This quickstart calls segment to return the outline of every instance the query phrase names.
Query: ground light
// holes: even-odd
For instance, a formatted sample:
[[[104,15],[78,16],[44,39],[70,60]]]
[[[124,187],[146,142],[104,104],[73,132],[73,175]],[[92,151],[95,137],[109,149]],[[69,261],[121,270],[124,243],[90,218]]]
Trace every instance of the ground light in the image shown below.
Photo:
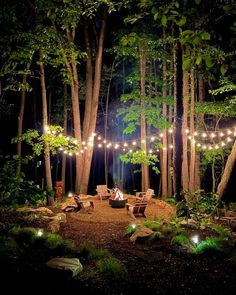
[[[134,230],[135,228],[136,230],[137,224],[131,224],[131,226]]]
[[[196,234],[196,235],[191,236],[190,238],[192,242],[196,245],[198,245],[200,243],[200,239],[199,235]]]
[[[43,230],[41,229],[40,228],[37,232],[37,236],[41,237],[43,234]]]

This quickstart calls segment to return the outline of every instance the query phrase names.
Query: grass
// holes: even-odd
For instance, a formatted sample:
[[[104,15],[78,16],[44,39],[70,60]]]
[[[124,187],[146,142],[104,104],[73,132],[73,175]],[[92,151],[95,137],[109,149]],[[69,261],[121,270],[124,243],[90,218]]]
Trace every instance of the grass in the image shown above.
[[[203,241],[195,247],[192,249],[192,253],[197,254],[201,254],[207,251],[214,250],[221,250],[223,245],[222,244],[222,240],[218,239],[220,238],[209,237],[204,241]]]
[[[96,265],[99,271],[100,272],[106,276],[110,278],[119,279],[124,278],[127,274],[127,270],[124,264],[122,263],[117,259],[113,257],[107,257],[109,258],[102,259],[97,261]]]
[[[95,248],[93,244],[89,241],[82,242],[79,248],[83,254],[84,252],[85,254],[88,258],[92,260],[96,260],[108,257],[110,256],[110,254],[107,250],[103,249],[99,249]]]
[[[184,233],[182,234],[178,234],[174,236],[171,240],[171,244],[176,245],[183,246],[188,245],[190,244],[190,240],[188,236]]]

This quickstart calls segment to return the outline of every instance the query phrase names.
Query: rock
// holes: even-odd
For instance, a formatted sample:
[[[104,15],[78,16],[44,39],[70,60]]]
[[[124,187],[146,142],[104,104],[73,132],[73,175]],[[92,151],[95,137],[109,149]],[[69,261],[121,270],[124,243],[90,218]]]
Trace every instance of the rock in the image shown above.
[[[72,197],[69,198],[61,204],[61,209],[65,211],[71,211],[75,210],[78,206],[74,198]]]
[[[49,222],[48,226],[48,230],[52,232],[53,233],[55,233],[59,231],[60,229],[60,221],[58,220],[53,220]]]
[[[77,275],[82,272],[83,268],[83,267],[78,258],[68,258],[58,257],[52,259],[46,263],[47,266],[52,268],[57,269],[64,271],[64,270],[68,271],[68,270],[72,272],[72,275],[73,277]]]
[[[34,209],[34,212],[38,213],[36,212],[42,212],[44,214],[49,215],[53,215],[54,214],[53,211],[45,207],[41,207]]]
[[[66,223],[66,214],[64,213],[58,213],[57,215],[53,217],[53,220],[57,220],[61,223],[64,223],[62,222]]]
[[[142,239],[146,239],[153,234],[153,231],[150,229],[146,227],[142,226],[140,226],[140,228],[139,226],[135,232],[134,232],[130,238],[130,241],[134,243],[138,240]]]

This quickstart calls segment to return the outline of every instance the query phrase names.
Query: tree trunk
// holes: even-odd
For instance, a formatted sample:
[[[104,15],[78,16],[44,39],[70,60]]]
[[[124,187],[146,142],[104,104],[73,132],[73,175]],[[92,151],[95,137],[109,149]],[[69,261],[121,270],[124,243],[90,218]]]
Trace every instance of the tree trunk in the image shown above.
[[[174,180],[173,178],[175,196],[177,201],[182,200],[181,194],[181,190],[182,178],[181,174],[183,149],[182,134],[181,130],[182,130],[183,105],[182,92],[183,81],[182,60],[182,51],[181,44],[178,42],[176,45],[174,52],[174,71],[175,75],[174,81],[175,87],[175,91],[174,95],[175,99],[174,108],[174,143],[173,156],[174,176]]]
[[[172,196],[173,191],[172,176],[172,170],[173,160],[172,149],[169,149],[169,151],[167,155],[168,157],[168,195],[169,197]],[[172,124],[173,115],[172,114],[172,106],[169,106],[168,119],[171,124]],[[172,93],[172,86],[173,86],[171,82],[169,82],[169,96],[170,98],[173,94]],[[168,144],[171,145],[172,145],[172,134],[170,133],[168,133]],[[170,67],[172,68],[172,66]],[[172,69],[171,70],[172,73]]]
[[[216,192],[218,199],[221,199],[225,192],[231,176],[236,160],[236,141],[235,141],[230,154],[228,157],[224,170],[221,180],[217,188],[217,192]]]
[[[189,188],[191,191],[195,191],[195,159],[196,151],[195,147],[194,130],[194,114],[195,96],[195,71],[193,68],[191,71],[191,93],[190,112],[190,125],[191,143],[191,148],[190,165],[190,169],[189,167],[190,173],[189,184]]]
[[[145,107],[145,103],[143,97],[145,97],[145,85],[146,67],[146,63],[145,48],[141,45],[140,52],[140,89],[141,99],[140,104],[141,102],[141,107]],[[146,124],[145,115],[141,113],[141,127],[140,125],[141,131],[141,149],[146,155],[147,150],[146,145]],[[142,178],[141,182],[142,184],[142,191],[147,191],[150,185],[149,184],[149,173],[148,166],[145,164],[141,164]]]
[[[67,106],[67,86],[68,85],[64,84],[64,106],[63,123],[64,134],[66,137],[67,131],[67,118],[68,116],[67,111],[68,113]],[[62,153],[62,160],[61,175],[61,179],[63,183],[63,193],[65,193],[66,175],[66,154]]]
[[[46,125],[47,127],[47,100],[46,91],[45,74],[43,60],[43,52],[40,48],[39,55],[40,53],[40,80],[41,84],[42,100],[42,125],[44,129]],[[46,187],[49,192],[53,190],[52,183],[51,172],[50,153],[50,148],[48,144],[44,144],[44,155],[45,169]],[[47,197],[47,201],[48,205],[53,205],[53,201],[54,201],[53,197],[48,194]]]
[[[188,156],[188,135],[190,135],[186,132],[188,128],[188,118],[189,98],[189,74],[187,70],[184,70],[183,73],[183,115],[182,130],[183,150],[182,174],[182,182],[183,190],[188,190],[189,188],[189,175]]]
[[[95,64],[95,68],[93,88],[91,111],[89,123],[89,127],[87,136],[91,136],[95,131],[96,127],[97,113],[100,89],[101,79],[102,57],[106,27],[107,12],[107,8],[105,8],[104,11],[103,19],[100,31],[98,44],[96,57]],[[91,144],[88,148],[84,154],[83,159],[81,179],[79,192],[86,194],[88,189],[88,185],[90,173],[92,159],[93,153],[93,145]],[[86,113],[85,116],[86,118]]]
[[[162,197],[167,199],[168,193],[167,189],[168,191],[167,174],[168,174],[167,169],[167,154],[168,150],[167,145],[167,129],[166,126],[162,132],[163,134],[162,142],[163,146],[162,153],[162,172],[161,170],[162,178]],[[163,78],[162,95],[164,99],[167,97],[166,80],[167,68],[166,59],[164,56],[163,63]],[[163,103],[163,107],[162,111],[163,119],[164,117],[167,121],[167,107],[166,103]],[[164,53],[166,50],[165,37],[166,39],[165,29],[163,29]]]
[[[22,135],[23,125],[23,121],[25,106],[25,102],[26,92],[23,88],[21,91],[20,102],[20,109],[18,117],[18,125],[17,136],[18,136]],[[17,143],[17,154],[20,158],[22,154],[22,143],[23,142],[19,141]],[[19,161],[17,168],[17,175],[19,175],[21,171],[21,164]],[[26,81],[26,75],[23,75],[23,85]]]

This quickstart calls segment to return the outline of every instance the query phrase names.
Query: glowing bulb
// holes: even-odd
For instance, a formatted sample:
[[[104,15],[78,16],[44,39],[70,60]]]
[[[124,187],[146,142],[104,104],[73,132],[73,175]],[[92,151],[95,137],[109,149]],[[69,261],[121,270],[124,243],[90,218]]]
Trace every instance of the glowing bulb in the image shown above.
[[[158,152],[159,152],[159,149],[155,150]]]
[[[205,144],[203,147],[204,151],[207,147]]]
[[[79,152],[76,152],[76,156],[80,155],[79,154]]]
[[[207,149],[212,150],[213,149],[212,146],[208,146],[210,147]]]
[[[160,133],[160,137],[163,137],[163,133]]]
[[[97,136],[99,137],[96,139],[101,140],[101,136]]]
[[[197,143],[197,147],[201,147],[201,144],[199,143]]]
[[[73,142],[75,144],[79,143],[78,142],[76,138]]]
[[[135,140],[134,142],[133,140],[132,145],[136,145],[137,144]]]
[[[119,148],[119,144],[115,144],[115,147],[113,148],[118,149]]]
[[[124,147],[127,147],[129,145],[126,143],[124,143]]]
[[[188,135],[188,139],[191,139],[193,137],[189,136]]]
[[[102,146],[102,144],[98,144],[98,148],[101,148]]]
[[[69,142],[70,138],[71,137],[66,137],[66,141],[67,139]]]
[[[202,135],[203,138],[207,137],[207,135],[208,134],[204,133]]]
[[[67,154],[69,152],[65,151],[64,150],[64,154]]]
[[[173,149],[173,145],[169,145],[169,148],[172,149]]]
[[[191,240],[194,244],[198,244],[200,241],[199,236],[197,235],[195,235],[190,238]]]
[[[150,148],[149,153],[153,153],[152,148],[151,150]]]
[[[60,132],[59,137],[62,137],[62,133],[61,134]]]
[[[223,137],[224,135],[224,133],[222,131],[220,134],[220,137]]]
[[[51,133],[56,134],[56,131],[54,130],[51,131],[53,132]]]
[[[186,133],[188,134],[189,133],[189,129],[186,129],[185,132]]]
[[[44,128],[45,131],[48,131],[49,130],[49,126],[47,125],[45,125]]]
[[[171,129],[169,129],[169,133],[173,133],[173,130]]]
[[[143,138],[141,142],[144,143],[146,142]]]
[[[40,228],[37,232],[37,236],[41,237],[43,234],[43,230],[41,229]]]
[[[73,197],[73,193],[69,192],[71,193],[68,193],[68,197]]]
[[[198,136],[198,132],[195,131],[194,134],[194,136]]]
[[[70,151],[69,156],[72,156],[72,153]]]
[[[156,138],[152,136],[151,139],[151,141],[154,141],[155,139]]]
[[[82,145],[85,145],[87,143],[84,141],[83,140]]]
[[[193,139],[191,142],[194,144],[197,142]]]
[[[232,132],[231,130],[227,130],[227,134],[229,135],[233,133]]]
[[[86,146],[83,148],[86,150],[89,148]]]
[[[213,133],[211,133],[210,137],[213,138],[215,138],[216,135]]]
[[[229,136],[227,139],[227,142],[231,142],[232,140]]]
[[[107,141],[105,140],[103,141],[104,145]]]
[[[162,149],[166,151],[168,149],[166,147],[162,147],[164,148]]]
[[[59,150],[62,151],[64,149],[60,147]]]
[[[131,149],[128,151],[131,153],[134,151]]]
[[[125,147],[124,149],[123,147],[123,151],[126,151]]]
[[[219,149],[219,145],[215,145],[215,149]]]
[[[84,153],[84,150],[81,150],[81,153]]]
[[[131,226],[134,230],[137,226],[136,224],[131,224]]]
[[[225,143],[223,142],[221,142],[221,146],[225,146]]]

